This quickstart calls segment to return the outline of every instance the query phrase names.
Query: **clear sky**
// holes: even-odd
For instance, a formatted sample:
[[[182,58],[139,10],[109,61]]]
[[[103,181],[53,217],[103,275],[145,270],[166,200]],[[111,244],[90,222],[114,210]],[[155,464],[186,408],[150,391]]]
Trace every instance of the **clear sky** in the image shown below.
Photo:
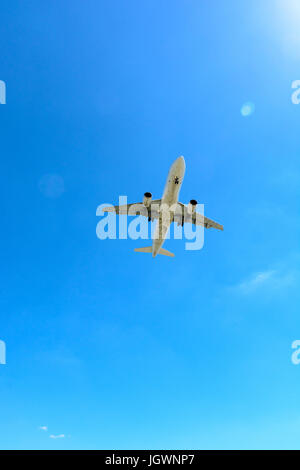
[[[300,107],[291,103],[292,82],[300,78],[300,5],[292,0],[217,0],[210,2],[195,0],[140,1],[59,0],[1,1],[0,78],[7,86],[6,105],[0,105],[2,226],[0,339],[7,344],[7,365],[0,365],[0,449],[129,449],[300,448],[300,415],[299,400],[300,368],[291,362],[291,343],[300,337],[299,255]],[[186,173],[181,192],[182,203],[194,198],[205,205],[205,215],[224,225],[224,232],[206,230],[204,249],[196,252],[184,250],[184,241],[167,241],[164,247],[176,253],[176,258],[134,253],[133,248],[149,244],[143,240],[99,240],[96,236],[96,207],[102,203],[118,203],[118,195],[127,195],[130,202],[140,201],[145,190],[160,198],[170,164],[180,155],[185,155]]]

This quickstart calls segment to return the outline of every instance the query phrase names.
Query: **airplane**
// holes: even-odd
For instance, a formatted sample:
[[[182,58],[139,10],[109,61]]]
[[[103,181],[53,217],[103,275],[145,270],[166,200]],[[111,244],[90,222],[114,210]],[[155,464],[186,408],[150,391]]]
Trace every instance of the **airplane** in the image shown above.
[[[139,248],[134,248],[136,252],[151,253],[154,258],[157,254],[174,257],[175,255],[162,247],[170,225],[173,221],[183,226],[186,223],[190,223],[207,228],[214,228],[219,230],[223,230],[223,226],[206,217],[201,214],[196,212],[197,201],[192,199],[187,206],[178,201],[179,194],[185,173],[185,161],[183,156],[179,156],[171,166],[168,175],[162,199],[152,200],[152,194],[149,192],[144,193],[143,202],[138,203],[107,207],[103,209],[103,212],[114,212],[118,214],[141,215],[148,217],[149,222],[157,218],[158,220],[154,235],[152,246]]]

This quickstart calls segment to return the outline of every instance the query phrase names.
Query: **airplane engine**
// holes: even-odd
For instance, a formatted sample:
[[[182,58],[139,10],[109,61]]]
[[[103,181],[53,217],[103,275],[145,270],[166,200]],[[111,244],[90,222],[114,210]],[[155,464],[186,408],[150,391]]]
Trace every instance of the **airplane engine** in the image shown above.
[[[152,200],[152,194],[149,192],[147,192],[144,194],[143,205],[148,208],[151,204]]]
[[[190,200],[189,204],[188,205],[188,212],[189,214],[193,214],[196,210],[197,204],[198,204],[196,200]]]

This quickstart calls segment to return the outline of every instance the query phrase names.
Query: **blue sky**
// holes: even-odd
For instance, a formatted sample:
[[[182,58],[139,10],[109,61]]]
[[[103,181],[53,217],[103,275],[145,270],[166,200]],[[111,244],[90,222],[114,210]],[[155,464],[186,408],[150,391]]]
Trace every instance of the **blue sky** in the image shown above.
[[[1,1],[1,58],[0,77],[7,85],[7,105],[0,105],[2,229],[0,339],[7,343],[7,365],[0,365],[0,449],[129,449],[300,448],[299,368],[291,363],[291,343],[300,337],[299,304],[299,259],[300,107],[291,103],[292,82],[300,78],[300,8],[294,0],[262,1],[216,0],[214,4],[198,0],[136,1]],[[194,198],[205,205],[205,214],[224,225],[224,232],[206,231],[204,248],[198,252],[186,251],[182,240],[168,240],[164,247],[176,253],[175,259],[133,253],[134,247],[146,245],[144,240],[99,240],[96,236],[96,207],[102,203],[117,203],[120,193],[133,202],[140,201],[145,190],[160,198],[169,166],[180,154],[185,156],[187,168],[181,195],[182,203]],[[247,101],[255,105],[254,113],[245,117],[240,110]]]

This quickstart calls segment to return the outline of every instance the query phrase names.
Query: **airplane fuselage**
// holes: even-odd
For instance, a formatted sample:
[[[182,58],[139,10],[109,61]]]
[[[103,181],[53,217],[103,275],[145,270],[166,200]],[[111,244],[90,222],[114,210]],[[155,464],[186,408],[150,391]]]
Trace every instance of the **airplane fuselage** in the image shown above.
[[[152,256],[155,257],[158,253],[164,242],[171,222],[168,212],[167,216],[164,216],[164,210],[168,211],[168,208],[173,206],[178,202],[179,194],[183,180],[185,172],[185,162],[184,157],[178,157],[172,165],[169,171],[163,195],[161,202],[161,211],[159,219],[157,221],[152,247]]]

